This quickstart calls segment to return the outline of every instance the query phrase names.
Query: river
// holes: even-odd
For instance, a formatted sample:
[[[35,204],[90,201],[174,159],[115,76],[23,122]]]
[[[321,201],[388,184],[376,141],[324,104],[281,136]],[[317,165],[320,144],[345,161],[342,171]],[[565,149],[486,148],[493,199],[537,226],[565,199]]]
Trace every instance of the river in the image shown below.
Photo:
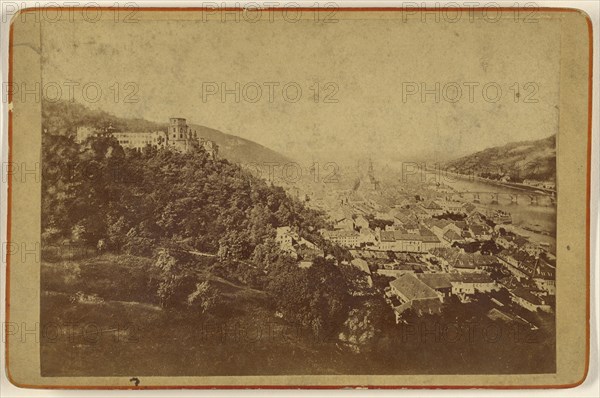
[[[533,241],[549,243],[554,248],[556,243],[556,206],[549,196],[538,196],[538,203],[532,204],[528,194],[540,193],[534,188],[530,190],[511,187],[454,175],[445,179],[443,183],[451,187],[457,192],[485,192],[490,194],[480,194],[478,205],[488,209],[497,209],[509,212],[512,216],[514,232],[530,237]],[[537,225],[543,233],[537,233],[523,229],[528,225]],[[470,195],[464,195],[463,201],[473,201]],[[518,198],[518,202],[511,201],[511,195]],[[493,203],[495,194],[497,194],[497,203]]]

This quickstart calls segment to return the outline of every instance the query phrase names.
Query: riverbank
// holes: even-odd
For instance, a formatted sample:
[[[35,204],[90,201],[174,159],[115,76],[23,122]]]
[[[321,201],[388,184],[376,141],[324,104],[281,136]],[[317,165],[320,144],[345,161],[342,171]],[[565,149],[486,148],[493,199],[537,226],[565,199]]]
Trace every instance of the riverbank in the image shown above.
[[[467,175],[448,171],[444,171],[437,169],[428,169],[428,172],[441,172],[447,175],[451,175],[458,178],[468,180],[481,182],[487,184],[504,187],[512,189],[527,191],[538,194],[544,194],[549,196],[556,197],[556,190],[549,189],[521,183],[505,182],[500,181],[472,175]]]

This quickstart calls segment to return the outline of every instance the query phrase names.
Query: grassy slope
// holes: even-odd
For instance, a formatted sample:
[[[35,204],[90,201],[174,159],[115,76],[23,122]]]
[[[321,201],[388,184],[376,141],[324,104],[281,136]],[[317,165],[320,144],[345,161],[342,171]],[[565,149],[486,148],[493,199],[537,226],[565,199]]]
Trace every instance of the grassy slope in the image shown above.
[[[233,283],[210,274],[205,270],[197,270],[206,275],[223,294],[224,300],[217,313],[202,315],[190,310],[163,310],[155,304],[149,292],[147,275],[151,274],[149,259],[129,256],[102,255],[88,260],[73,262],[42,263],[42,329],[48,331],[42,341],[42,375],[50,376],[171,375],[272,374],[289,374],[300,373],[312,368],[312,372],[321,373],[330,370],[327,361],[320,361],[322,353],[335,348],[331,345],[317,351],[305,332],[286,325],[274,316],[263,292]],[[79,291],[102,298],[101,302],[72,301],[72,297]],[[56,330],[61,330],[62,334],[57,337]]]
[[[155,304],[151,259],[122,255],[105,254],[81,260],[42,263],[41,329],[44,336],[41,342],[42,375],[47,376],[124,376],[129,377],[191,375],[274,375],[297,374],[372,374],[498,373],[554,371],[552,361],[547,359],[553,344],[514,339],[513,327],[508,325],[501,340],[484,343],[449,342],[430,335],[422,342],[417,328],[408,333],[400,326],[382,335],[378,344],[383,353],[355,355],[341,350],[335,335],[327,337],[325,341],[317,341],[306,330],[286,324],[276,317],[263,292],[211,275],[207,268],[197,269],[198,274],[210,279],[223,294],[224,301],[214,313],[202,315],[191,309],[164,310]],[[479,306],[460,306],[460,312],[485,313]],[[88,295],[81,301],[72,301],[78,291]]]

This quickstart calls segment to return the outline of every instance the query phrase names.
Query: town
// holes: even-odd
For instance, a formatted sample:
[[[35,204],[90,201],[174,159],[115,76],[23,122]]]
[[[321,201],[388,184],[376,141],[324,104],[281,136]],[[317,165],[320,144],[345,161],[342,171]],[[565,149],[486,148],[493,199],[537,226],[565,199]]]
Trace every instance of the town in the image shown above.
[[[521,322],[534,329],[538,327],[531,319],[522,319],[523,312],[552,314],[554,310],[556,257],[553,245],[536,237],[550,235],[527,224],[521,227],[514,225],[510,211],[487,206],[478,195],[454,195],[449,185],[430,182],[414,184],[386,184],[378,179],[374,171],[373,165],[370,161],[367,171],[359,176],[351,188],[316,192],[310,189],[300,196],[311,206],[322,210],[328,215],[332,228],[319,231],[323,238],[348,250],[352,257],[351,263],[363,271],[370,294],[383,294],[398,323],[406,322],[406,315],[439,314],[451,298],[458,303],[473,303],[483,298],[491,304],[488,315],[492,319]],[[277,231],[277,242],[282,250],[294,256],[302,267],[309,267],[313,258],[324,253],[317,245],[301,237],[289,227],[279,227]],[[490,193],[490,203],[498,203],[498,193]],[[513,206],[517,206],[514,198],[507,198]],[[550,207],[554,201],[547,201]]]

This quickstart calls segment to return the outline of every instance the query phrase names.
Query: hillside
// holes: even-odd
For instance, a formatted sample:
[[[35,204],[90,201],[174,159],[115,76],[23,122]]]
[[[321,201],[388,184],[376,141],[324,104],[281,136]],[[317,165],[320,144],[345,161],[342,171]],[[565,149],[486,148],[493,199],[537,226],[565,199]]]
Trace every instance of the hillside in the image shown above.
[[[271,163],[284,164],[291,162],[290,159],[272,150],[252,141],[233,135],[224,133],[220,131],[196,124],[190,124],[190,128],[197,131],[199,135],[205,138],[216,142],[219,146],[219,153],[225,158],[232,162],[237,163],[246,164],[250,163],[261,164]]]
[[[484,177],[494,179],[499,179],[505,176],[509,176],[511,182],[521,182],[526,179],[542,181],[554,181],[556,173],[556,136],[554,135],[543,139],[510,143],[503,146],[494,147],[445,163],[448,171]]]
[[[209,156],[202,148],[186,153],[168,150],[160,151],[149,148],[141,153],[122,148],[115,137],[96,137],[84,146],[72,139],[78,126],[85,125],[101,128],[111,125],[118,131],[150,131],[168,127],[144,120],[119,118],[102,111],[94,111],[74,102],[43,103],[43,124],[42,157],[45,166],[42,201],[43,209],[42,223],[44,239],[50,242],[68,238],[92,246],[103,240],[113,251],[123,250],[150,255],[152,246],[166,242],[182,243],[195,250],[213,253],[226,248],[235,258],[249,258],[257,246],[275,235],[274,229],[285,224],[314,235],[308,230],[325,224],[321,215],[304,207],[302,203],[287,196],[282,188],[272,186],[234,162],[281,162],[283,157],[253,142],[201,126],[195,126],[200,136],[216,141],[220,146],[220,159],[209,161]]]
[[[156,247],[179,243],[191,249],[215,254],[219,251],[236,259],[247,259],[252,256],[256,247],[275,236],[275,227],[290,226],[314,236],[313,241],[320,239],[312,231],[325,226],[322,215],[306,208],[298,201],[288,196],[282,188],[272,186],[225,159],[213,160],[201,147],[189,152],[150,149],[141,153],[123,149],[114,137],[94,137],[86,148],[67,136],[45,132],[42,148],[42,161],[45,166],[42,182],[42,241],[52,243],[66,239],[93,246],[102,241],[113,251],[124,251],[131,254],[151,256]]]
[[[103,111],[89,109],[83,105],[66,101],[49,102],[45,101],[42,108],[43,116],[43,131],[49,134],[58,135],[74,135],[78,125],[92,125],[98,127],[107,127],[111,125],[118,131],[147,131],[166,130],[168,123],[157,123],[141,119],[120,118]],[[243,164],[254,163],[271,163],[284,164],[290,162],[291,160],[276,152],[252,141],[218,131],[201,125],[193,124],[188,120],[190,127],[198,132],[200,136],[216,142],[219,147],[219,154],[230,162]]]

